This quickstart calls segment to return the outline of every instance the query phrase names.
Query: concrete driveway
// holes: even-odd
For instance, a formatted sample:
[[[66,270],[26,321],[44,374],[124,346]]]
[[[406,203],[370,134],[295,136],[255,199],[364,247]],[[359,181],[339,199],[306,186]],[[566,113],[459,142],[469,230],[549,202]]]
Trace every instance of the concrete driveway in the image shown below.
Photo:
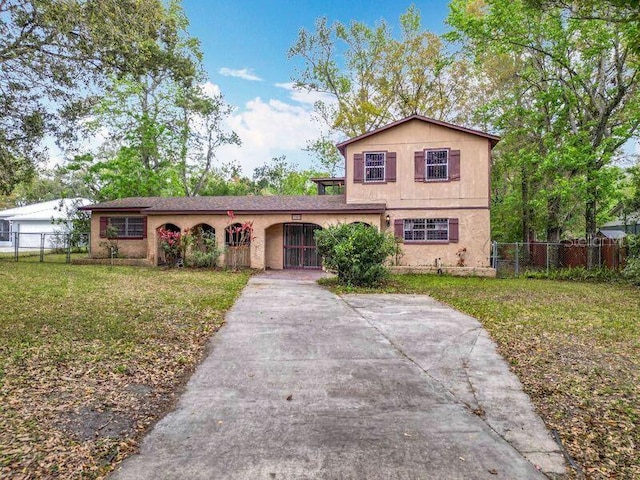
[[[292,276],[286,273],[265,273],[252,278],[227,317],[227,324],[211,341],[210,353],[194,374],[174,411],[161,420],[142,442],[141,453],[130,458],[112,475],[111,479],[288,479],[543,479],[564,473],[564,460],[519,384],[478,322],[425,296],[383,295],[350,295],[340,298],[316,285],[314,273]]]

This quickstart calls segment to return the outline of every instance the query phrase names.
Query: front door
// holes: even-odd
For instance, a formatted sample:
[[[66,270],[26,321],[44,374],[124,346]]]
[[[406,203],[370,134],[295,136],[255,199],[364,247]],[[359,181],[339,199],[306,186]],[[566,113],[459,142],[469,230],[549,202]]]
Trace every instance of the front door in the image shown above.
[[[314,237],[314,231],[321,228],[317,225],[313,224],[284,224],[284,269],[321,269],[321,259],[317,252],[317,249]]]

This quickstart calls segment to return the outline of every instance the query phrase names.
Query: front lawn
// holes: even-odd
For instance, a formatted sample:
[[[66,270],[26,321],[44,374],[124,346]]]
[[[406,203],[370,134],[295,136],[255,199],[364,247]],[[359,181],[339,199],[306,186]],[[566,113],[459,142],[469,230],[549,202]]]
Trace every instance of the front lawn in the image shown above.
[[[248,278],[247,273],[55,264],[5,261],[0,262],[0,299],[2,307],[0,318],[0,478],[101,478],[117,463],[135,449],[142,433],[169,408],[187,377],[202,356],[206,342],[223,322],[224,313],[233,303]]]
[[[394,275],[386,287],[374,291],[427,294],[479,319],[498,344],[502,354],[509,361],[549,428],[557,430],[567,450],[587,478],[608,478],[625,479],[640,478],[640,316],[640,288],[617,285],[523,279],[491,279],[429,276],[425,275]],[[355,290],[336,288],[334,280],[324,281],[340,292]]]

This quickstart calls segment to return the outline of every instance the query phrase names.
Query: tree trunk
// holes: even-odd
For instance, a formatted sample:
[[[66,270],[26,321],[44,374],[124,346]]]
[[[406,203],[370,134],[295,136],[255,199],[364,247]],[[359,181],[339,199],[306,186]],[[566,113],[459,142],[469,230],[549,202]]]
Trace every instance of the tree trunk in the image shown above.
[[[562,235],[562,228],[559,223],[560,200],[556,195],[547,200],[547,215],[546,238],[548,243],[559,243]]]
[[[596,219],[597,203],[594,195],[589,195],[586,205],[585,216],[585,234],[587,242],[587,268],[590,269],[597,267],[599,265],[597,251],[597,247],[595,243],[597,224]]]

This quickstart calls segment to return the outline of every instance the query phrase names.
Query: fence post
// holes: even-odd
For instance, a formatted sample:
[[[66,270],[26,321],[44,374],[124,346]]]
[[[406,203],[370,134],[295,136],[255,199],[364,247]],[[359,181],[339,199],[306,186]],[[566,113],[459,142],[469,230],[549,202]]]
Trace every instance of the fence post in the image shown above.
[[[45,239],[45,235],[46,234],[42,233],[39,235],[41,236],[40,241],[40,263],[43,263],[44,261],[44,253]]]
[[[546,267],[547,275],[549,272],[550,263],[549,260],[549,255],[550,245],[548,242],[546,245]]]
[[[599,268],[601,269],[603,268],[602,255],[603,245],[603,241],[600,241],[598,246],[599,256]]]
[[[15,261],[19,261],[19,236],[18,232],[13,232],[14,240],[14,257]]]
[[[66,263],[71,263],[71,241],[70,234],[68,233],[66,234],[65,234],[66,254]]]
[[[515,273],[516,277],[519,276],[519,243],[517,242],[515,242]]]
[[[493,257],[492,260],[492,267],[497,270],[498,266],[498,257],[497,259],[498,251],[498,245],[497,241],[493,241],[492,246]]]

